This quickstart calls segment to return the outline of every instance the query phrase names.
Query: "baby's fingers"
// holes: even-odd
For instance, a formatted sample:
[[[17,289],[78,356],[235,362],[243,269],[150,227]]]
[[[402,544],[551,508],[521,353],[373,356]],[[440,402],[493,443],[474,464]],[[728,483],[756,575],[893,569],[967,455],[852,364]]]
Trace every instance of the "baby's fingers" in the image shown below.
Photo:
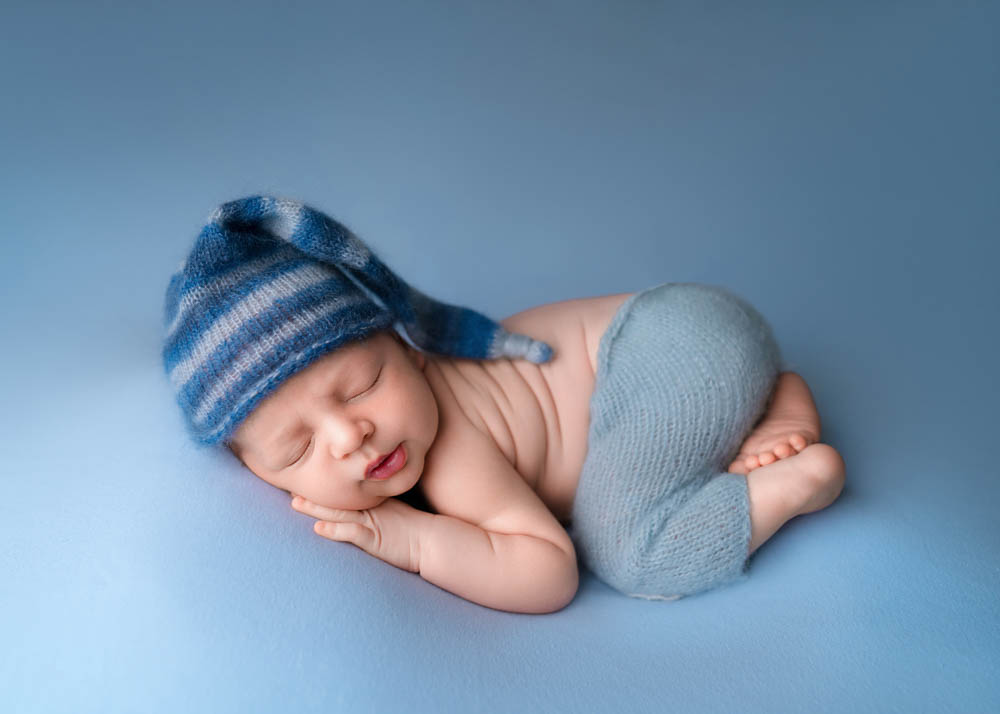
[[[338,522],[318,521],[314,526],[314,530],[317,534],[334,541],[349,542],[370,553],[374,543],[374,534],[371,529],[359,523],[353,522]]]
[[[307,515],[326,521],[347,522],[360,523],[364,522],[364,515],[359,511],[335,509],[315,504],[300,496],[295,496],[292,501],[292,507],[296,510]]]

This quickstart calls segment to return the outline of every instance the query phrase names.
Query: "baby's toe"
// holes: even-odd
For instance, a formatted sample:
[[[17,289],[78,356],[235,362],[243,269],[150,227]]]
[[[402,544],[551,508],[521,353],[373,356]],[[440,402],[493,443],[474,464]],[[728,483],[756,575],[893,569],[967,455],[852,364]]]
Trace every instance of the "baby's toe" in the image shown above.
[[[771,451],[767,451],[761,453],[756,456],[760,466],[765,466],[773,463],[779,459]]]
[[[796,452],[800,452],[809,444],[806,438],[800,434],[794,434],[789,438],[789,442]]]
[[[788,458],[796,452],[790,443],[783,443],[778,445],[773,449],[773,453],[780,459]]]

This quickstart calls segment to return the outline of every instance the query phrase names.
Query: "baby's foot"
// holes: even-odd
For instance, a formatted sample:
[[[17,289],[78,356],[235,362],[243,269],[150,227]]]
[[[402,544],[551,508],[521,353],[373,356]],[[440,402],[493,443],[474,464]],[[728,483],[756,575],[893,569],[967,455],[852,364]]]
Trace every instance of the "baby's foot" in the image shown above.
[[[739,454],[729,466],[728,472],[747,474],[753,470],[799,453],[812,444],[818,442],[820,435],[820,419],[808,387],[800,375],[787,371],[779,376],[770,407],[757,426],[740,447]]]
[[[799,510],[799,514],[811,513],[825,508],[838,498],[843,489],[845,481],[845,466],[842,456],[831,446],[819,443],[810,445],[801,455],[802,481],[806,488],[806,497]]]

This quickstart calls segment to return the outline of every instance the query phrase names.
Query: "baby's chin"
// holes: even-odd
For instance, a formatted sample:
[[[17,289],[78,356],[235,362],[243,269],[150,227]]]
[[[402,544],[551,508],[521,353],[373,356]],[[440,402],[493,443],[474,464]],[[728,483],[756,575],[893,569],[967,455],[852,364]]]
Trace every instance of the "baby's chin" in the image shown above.
[[[335,500],[328,500],[320,498],[314,499],[310,499],[306,494],[300,494],[315,504],[324,507],[337,510],[350,510],[357,511],[368,510],[376,508],[387,500],[388,496],[372,496],[349,501]]]
[[[376,508],[386,501],[388,497],[374,497],[370,500],[366,500],[360,504],[348,509],[342,506],[333,506],[333,508],[339,508],[342,510],[355,510],[359,511],[364,510],[368,510]]]

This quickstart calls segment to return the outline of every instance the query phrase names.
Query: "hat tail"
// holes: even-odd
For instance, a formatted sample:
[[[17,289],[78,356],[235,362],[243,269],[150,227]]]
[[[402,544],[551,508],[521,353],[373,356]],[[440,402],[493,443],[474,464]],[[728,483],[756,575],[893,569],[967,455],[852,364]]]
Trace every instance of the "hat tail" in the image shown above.
[[[409,285],[385,265],[368,247],[343,224],[299,201],[269,196],[253,196],[222,204],[209,219],[238,230],[263,230],[277,239],[288,242],[310,257],[334,266],[384,305],[402,325],[411,341],[419,348],[431,352],[469,359],[524,359],[536,363],[545,363],[553,357],[553,351],[548,344],[525,335],[507,331],[497,322],[474,310],[437,301]]]

